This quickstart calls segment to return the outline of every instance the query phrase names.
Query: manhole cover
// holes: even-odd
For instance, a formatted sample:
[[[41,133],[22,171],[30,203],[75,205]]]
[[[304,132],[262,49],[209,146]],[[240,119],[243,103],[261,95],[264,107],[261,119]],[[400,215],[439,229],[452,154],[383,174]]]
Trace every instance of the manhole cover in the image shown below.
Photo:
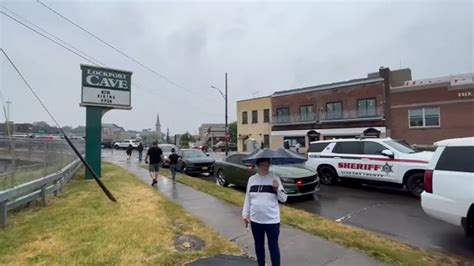
[[[175,239],[175,248],[180,252],[192,251],[201,250],[205,245],[204,241],[194,236],[190,235],[181,235]]]

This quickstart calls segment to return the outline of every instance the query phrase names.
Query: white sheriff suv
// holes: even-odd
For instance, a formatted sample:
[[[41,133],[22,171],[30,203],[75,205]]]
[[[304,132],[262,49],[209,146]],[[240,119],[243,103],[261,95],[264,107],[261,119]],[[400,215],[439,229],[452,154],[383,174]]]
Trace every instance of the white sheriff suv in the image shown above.
[[[424,211],[429,215],[449,223],[463,227],[467,236],[474,236],[474,137],[468,138],[451,139],[438,142],[434,144],[438,146],[425,174],[425,192],[423,192],[421,201]]]
[[[406,188],[412,195],[419,198],[424,189],[424,172],[434,152],[422,152],[414,150],[404,140],[396,140],[389,138],[357,138],[355,139],[339,139],[311,142],[308,151],[308,158],[306,166],[317,171],[322,183],[328,185],[334,184],[341,178],[350,178],[363,180],[372,183],[388,184]]]

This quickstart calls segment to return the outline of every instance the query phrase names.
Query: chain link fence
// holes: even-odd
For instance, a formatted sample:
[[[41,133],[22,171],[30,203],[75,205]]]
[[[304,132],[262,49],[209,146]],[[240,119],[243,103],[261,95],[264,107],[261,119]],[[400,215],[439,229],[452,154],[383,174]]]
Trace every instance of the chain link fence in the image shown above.
[[[58,138],[22,138],[0,137],[0,191],[17,186],[19,185],[56,172],[72,162],[76,157],[73,151],[64,139]],[[81,153],[84,153],[86,143],[82,140],[74,140],[73,143]]]

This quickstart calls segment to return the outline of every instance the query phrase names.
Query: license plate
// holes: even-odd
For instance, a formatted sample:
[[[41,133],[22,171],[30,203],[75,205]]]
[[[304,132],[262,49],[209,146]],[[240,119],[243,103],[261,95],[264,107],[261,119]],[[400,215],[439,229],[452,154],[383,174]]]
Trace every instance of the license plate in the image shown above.
[[[202,170],[207,170],[209,168],[207,167],[202,167]]]

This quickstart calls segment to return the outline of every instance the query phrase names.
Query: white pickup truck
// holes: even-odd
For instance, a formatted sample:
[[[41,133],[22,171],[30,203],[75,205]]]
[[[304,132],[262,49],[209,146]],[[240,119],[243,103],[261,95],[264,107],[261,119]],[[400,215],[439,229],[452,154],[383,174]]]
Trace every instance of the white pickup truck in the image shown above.
[[[126,149],[130,144],[135,149],[137,148],[140,142],[139,140],[131,139],[126,139],[122,141],[118,141],[114,143],[113,147],[116,149]]]
[[[438,146],[425,174],[425,192],[422,193],[421,202],[424,211],[429,215],[449,223],[463,227],[467,236],[474,236],[474,137],[467,138],[451,139],[437,142],[434,146]]]

